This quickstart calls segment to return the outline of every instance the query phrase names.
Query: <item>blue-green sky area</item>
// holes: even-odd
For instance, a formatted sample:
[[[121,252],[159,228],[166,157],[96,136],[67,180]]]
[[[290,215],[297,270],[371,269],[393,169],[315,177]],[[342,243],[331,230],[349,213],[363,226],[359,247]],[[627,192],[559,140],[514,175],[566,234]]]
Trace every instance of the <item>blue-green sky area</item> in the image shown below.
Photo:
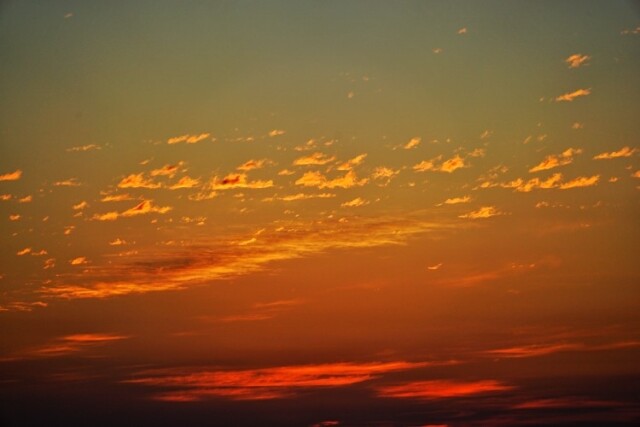
[[[640,248],[640,2],[618,1],[135,1],[3,1],[0,5],[0,402],[0,424],[13,426],[44,422],[46,413],[62,425],[112,425],[126,414],[139,425],[279,425],[304,426],[413,425],[449,426],[548,425],[635,425],[640,419],[637,360],[640,355],[640,274],[637,258]]]

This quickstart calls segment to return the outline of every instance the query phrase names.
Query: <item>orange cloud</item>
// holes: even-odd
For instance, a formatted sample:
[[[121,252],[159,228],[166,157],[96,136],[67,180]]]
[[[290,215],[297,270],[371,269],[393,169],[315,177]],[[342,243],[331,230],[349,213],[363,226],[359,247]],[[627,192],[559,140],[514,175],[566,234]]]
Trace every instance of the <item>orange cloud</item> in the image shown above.
[[[273,187],[273,180],[263,181],[264,180],[249,181],[247,175],[244,173],[232,173],[220,180],[216,177],[211,181],[207,187],[208,190],[224,190],[240,188],[251,189],[261,189]]]
[[[293,165],[298,166],[318,165],[322,165],[326,164],[335,160],[335,156],[330,157],[323,153],[319,152],[316,152],[310,155],[301,157],[293,161]]]
[[[399,385],[381,386],[376,389],[379,396],[392,398],[429,399],[454,398],[494,392],[500,392],[514,389],[514,387],[495,380],[466,381],[468,382],[449,380],[429,380],[427,381],[417,381]]]
[[[183,163],[184,162],[179,162],[178,164],[172,165],[167,164],[160,168],[152,170],[150,173],[152,177],[161,176],[169,176],[171,179],[177,173],[179,168]]]
[[[101,147],[95,144],[87,144],[89,145],[78,146],[72,147],[67,149],[66,151],[71,152],[81,152],[93,150],[99,150],[102,148]]]
[[[11,200],[12,196],[11,194],[3,194],[1,195],[0,196],[0,200],[5,201]]]
[[[32,252],[32,248],[28,247],[21,250],[16,253],[17,256],[21,256],[26,255]]]
[[[80,352],[92,348],[102,345],[106,343],[130,338],[130,336],[111,334],[101,334],[97,333],[89,334],[77,334],[60,337],[42,346],[26,349],[4,358],[4,360],[18,360],[48,357],[58,357]],[[41,305],[46,306],[46,303],[40,303]]]
[[[619,158],[630,157],[637,152],[637,148],[631,148],[627,146],[623,146],[620,150],[611,152],[604,152],[593,157],[593,159],[599,160],[604,159],[612,159]]]
[[[241,165],[237,167],[237,170],[247,172],[251,170],[263,168],[265,165],[269,163],[269,159],[261,159],[259,160],[250,160]]]
[[[82,210],[88,207],[90,205],[85,201],[83,201],[77,204],[72,206],[73,210]]]
[[[568,64],[569,68],[577,68],[584,65],[588,65],[587,61],[591,59],[591,57],[587,55],[578,54],[574,54],[565,59],[565,61]]]
[[[407,150],[415,148],[421,143],[421,138],[419,137],[415,137],[410,140],[404,145],[401,147],[406,150]]]
[[[510,358],[521,358],[536,357],[555,353],[565,351],[582,349],[585,347],[581,344],[554,344],[550,345],[534,345],[499,349],[486,351],[485,354],[491,356]]]
[[[467,203],[471,201],[471,197],[469,196],[462,196],[464,197],[459,197],[449,198],[444,201],[444,204],[456,204]]]
[[[117,195],[106,195],[100,200],[103,202],[113,202],[124,201],[133,200],[133,197],[128,194],[119,194]]]
[[[164,214],[170,211],[173,208],[168,206],[162,207],[154,206],[152,200],[144,200],[137,205],[131,208],[120,213],[114,211],[102,214],[95,214],[92,219],[103,221],[110,221],[118,219],[120,217],[131,217],[144,214],[151,213],[157,213]]]
[[[566,93],[555,98],[556,103],[557,102],[570,102],[579,97],[586,96],[591,94],[591,89],[578,89],[578,90],[568,93]]]
[[[127,243],[126,241],[119,238],[117,238],[114,240],[109,242],[109,245],[113,246],[126,245]]]
[[[21,216],[20,214],[12,214],[8,216],[11,221],[16,221],[20,220]]]
[[[456,32],[461,35],[463,34],[466,34],[467,32],[467,28],[465,27],[461,28]]]
[[[460,218],[474,219],[478,219],[487,218],[500,215],[504,215],[504,213],[499,211],[493,206],[483,206],[477,210],[467,213],[468,214],[459,215]]]
[[[189,188],[193,188],[196,187],[200,184],[200,180],[191,178],[188,176],[184,176],[176,183],[170,186],[169,189],[172,190]]]
[[[299,365],[261,369],[228,371],[220,370],[203,370],[199,371],[175,369],[155,370],[140,373],[139,377],[124,382],[159,388],[170,388],[174,391],[156,393],[155,399],[167,401],[195,401],[219,397],[235,400],[256,400],[282,398],[306,389],[340,387],[361,383],[387,373],[409,370],[427,366],[428,363],[397,362],[351,363],[336,363],[313,365]]]
[[[28,203],[32,201],[33,199],[31,195],[29,195],[22,198],[18,199],[18,202],[21,203]]]
[[[263,199],[263,201],[270,202],[275,200],[290,201],[294,201],[311,199],[318,198],[332,198],[336,196],[335,194],[331,193],[307,194],[305,193],[298,193],[296,194],[283,196],[281,197],[272,197]]]
[[[88,263],[88,259],[87,261],[86,257],[78,257],[69,261],[70,264],[74,266],[79,265],[83,265]]]
[[[46,307],[49,305],[46,303],[41,301],[29,302],[19,301],[15,301],[9,303],[5,305],[0,305],[0,312],[12,311],[25,312],[31,312],[34,308],[41,307]],[[14,360],[16,359],[10,356],[5,358],[0,358],[0,361],[5,360]]]
[[[55,186],[59,186],[76,187],[81,185],[77,180],[76,178],[70,178],[70,179],[59,181],[54,182],[53,185]]]
[[[440,160],[440,156],[433,159],[423,161],[413,166],[413,170],[417,172],[432,171],[437,171],[451,173],[458,169],[463,168],[468,166],[465,161],[460,155],[456,154],[454,157],[450,158],[439,164],[435,163]]]
[[[590,177],[579,177],[572,180],[564,183],[558,187],[563,190],[568,189],[576,188],[593,186],[597,184],[601,175],[595,175]]]
[[[393,178],[398,174],[399,174],[400,170],[396,170],[386,167],[382,166],[380,167],[376,167],[373,172],[371,176],[374,180],[382,180],[384,181],[382,185],[387,186]]]
[[[353,170],[347,172],[344,176],[329,180],[321,173],[316,171],[314,172],[306,172],[302,177],[295,181],[295,184],[310,187],[316,187],[321,189],[326,188],[350,188],[356,186],[361,186],[367,183],[368,179],[364,178],[359,180]]]
[[[194,144],[199,142],[209,137],[211,133],[202,133],[197,135],[195,134],[191,135],[187,134],[176,137],[168,138],[167,143],[171,145],[181,143],[183,142],[189,144]]]
[[[282,135],[286,133],[284,130],[281,130],[275,129],[273,130],[272,130],[268,133],[269,137],[273,137]]]
[[[341,204],[342,207],[358,207],[369,204],[369,202],[359,197],[356,198],[352,200]]]
[[[361,154],[357,156],[338,166],[337,170],[343,171],[347,171],[351,170],[356,166],[360,165],[364,160],[367,156],[366,152],[365,154]]]
[[[0,181],[14,181],[20,179],[22,175],[22,171],[21,170],[17,170],[13,172],[0,175]]]
[[[161,187],[161,183],[156,183],[151,180],[145,179],[143,172],[138,174],[131,174],[120,181],[117,185],[117,187],[122,188],[139,188],[156,189]]]
[[[557,155],[550,155],[546,157],[541,163],[529,169],[529,172],[536,172],[550,169],[555,168],[561,166],[567,165],[573,162],[573,157],[583,152],[581,149],[570,148]]]

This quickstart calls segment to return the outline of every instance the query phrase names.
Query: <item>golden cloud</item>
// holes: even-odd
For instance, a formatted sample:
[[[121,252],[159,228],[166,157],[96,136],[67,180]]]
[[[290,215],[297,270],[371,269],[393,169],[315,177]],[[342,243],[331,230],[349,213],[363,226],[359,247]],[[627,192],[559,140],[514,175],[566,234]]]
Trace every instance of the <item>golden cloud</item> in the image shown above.
[[[200,184],[200,180],[191,178],[189,176],[185,176],[181,178],[180,178],[177,183],[174,184],[169,187],[170,190],[183,189],[187,188],[192,188],[196,187]]]
[[[356,198],[352,200],[341,204],[342,207],[358,207],[363,206],[369,204],[369,202],[359,197]]]
[[[138,174],[131,174],[120,181],[117,185],[117,187],[122,188],[137,188],[156,189],[161,187],[161,183],[156,183],[149,179],[149,180],[145,178],[143,172]]]
[[[183,142],[189,144],[194,144],[199,142],[209,137],[211,133],[202,133],[197,135],[195,134],[191,135],[187,134],[176,137],[168,138],[167,143],[171,145],[181,143]]]
[[[240,188],[249,189],[261,189],[273,187],[273,180],[263,181],[264,180],[249,181],[247,175],[244,173],[232,173],[221,179],[215,177],[208,185],[206,189],[209,190],[224,190]]]
[[[536,172],[550,169],[555,168],[561,166],[567,165],[573,162],[574,156],[582,153],[582,149],[570,148],[557,155],[550,155],[546,157],[542,162],[528,170],[531,172]]]
[[[555,98],[556,103],[557,102],[570,102],[579,97],[586,96],[591,94],[591,90],[590,88],[588,89],[579,89],[575,91],[567,93],[566,93]]]
[[[302,177],[295,181],[295,184],[310,187],[316,187],[321,189],[326,188],[348,188],[365,185],[369,180],[365,178],[359,180],[353,170],[347,172],[344,176],[336,178],[332,180],[327,179],[322,173],[316,171],[312,172],[306,172]]]
[[[71,152],[81,152],[93,150],[99,150],[102,148],[101,147],[95,144],[87,144],[89,145],[78,146],[72,147],[67,149],[66,151]]]
[[[13,172],[0,175],[0,181],[14,181],[20,179],[22,175],[22,171],[21,170],[17,170]]]
[[[611,152],[604,152],[593,157],[593,159],[599,160],[604,159],[610,159],[630,157],[637,152],[637,148],[631,148],[627,146],[623,146],[620,150]]]
[[[254,160],[252,159],[237,167],[237,170],[247,172],[251,170],[263,168],[265,165],[269,163],[269,160],[267,159]]]
[[[293,165],[298,166],[320,165],[324,165],[335,160],[335,156],[330,157],[323,153],[319,152],[316,152],[310,155],[301,157],[293,161]]]
[[[406,144],[401,147],[406,150],[407,150],[415,148],[421,143],[421,138],[419,137],[413,137],[413,138],[409,140]]]
[[[593,186],[597,184],[600,178],[600,175],[596,175],[589,177],[579,177],[572,180],[564,183],[558,187],[563,190],[568,189],[576,188]]]
[[[366,152],[365,154],[361,154],[357,156],[338,166],[337,170],[343,171],[347,171],[351,170],[356,166],[361,165],[364,160],[367,156]]]
[[[480,219],[487,218],[500,215],[504,215],[504,213],[499,211],[493,206],[483,206],[477,210],[467,213],[468,214],[459,215],[460,218],[475,219]]]
[[[568,64],[569,68],[577,68],[584,65],[588,65],[587,63],[591,58],[591,57],[587,55],[578,54],[574,54],[565,59],[565,61]]]
[[[131,217],[151,213],[158,213],[163,214],[168,212],[173,208],[168,206],[162,207],[154,206],[152,200],[143,200],[142,202],[135,206],[120,213],[114,211],[102,214],[94,214],[93,219],[101,221],[112,221],[117,219],[120,217]]]
[[[458,169],[463,168],[468,166],[465,161],[460,155],[457,154],[451,158],[446,160],[439,164],[435,163],[440,160],[440,156],[433,159],[423,161],[413,166],[413,170],[417,172],[432,171],[437,171],[451,173]]]

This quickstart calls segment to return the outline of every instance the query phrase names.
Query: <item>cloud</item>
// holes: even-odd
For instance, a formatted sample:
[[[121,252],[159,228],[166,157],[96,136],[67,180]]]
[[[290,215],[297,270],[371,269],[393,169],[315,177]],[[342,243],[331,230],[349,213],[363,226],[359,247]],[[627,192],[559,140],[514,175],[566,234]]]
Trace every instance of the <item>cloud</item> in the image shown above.
[[[640,34],[640,26],[638,26],[638,27],[630,29],[625,29],[621,31],[621,34],[624,35],[635,35]]]
[[[550,155],[546,157],[542,162],[528,170],[531,172],[536,172],[550,169],[555,168],[561,166],[567,165],[573,162],[574,156],[583,153],[581,149],[570,148],[557,155]]]
[[[90,205],[85,201],[83,201],[77,204],[72,206],[72,209],[75,210],[82,210],[88,207]]]
[[[189,144],[194,144],[199,142],[209,137],[211,133],[202,133],[197,135],[193,134],[194,135],[187,134],[176,137],[169,138],[166,143],[171,145],[181,143],[183,142]]]
[[[55,339],[44,345],[25,349],[0,360],[19,360],[39,358],[59,357],[86,351],[92,348],[98,347],[107,343],[127,339],[131,336],[103,333],[85,333],[63,336]],[[46,303],[39,304],[46,306]]]
[[[74,266],[88,264],[88,259],[87,261],[86,257],[78,257],[69,261],[70,264]]]
[[[95,144],[87,144],[89,145],[77,146],[66,149],[66,151],[71,152],[81,152],[93,150],[99,150],[102,148],[101,147]]]
[[[254,160],[252,159],[237,167],[237,171],[238,170],[246,172],[256,169],[259,169],[271,162],[267,159]]]
[[[500,215],[504,215],[504,213],[499,211],[493,206],[483,206],[477,210],[467,213],[468,214],[459,215],[459,218],[478,219],[487,218]]]
[[[457,31],[457,34],[462,35],[462,34],[466,34],[467,32],[467,28],[465,27],[461,28]]]
[[[459,197],[449,198],[447,199],[442,203],[447,204],[456,204],[467,203],[471,201],[471,197],[469,196],[461,196],[463,197]]]
[[[137,188],[156,189],[161,187],[161,183],[156,183],[149,179],[149,180],[144,177],[144,173],[140,173],[138,174],[131,174],[120,181],[117,185],[117,187],[122,188]]]
[[[114,211],[101,214],[95,214],[93,217],[94,220],[105,221],[112,221],[117,219],[120,217],[131,217],[151,213],[157,213],[164,214],[170,211],[173,208],[168,206],[162,207],[154,206],[152,200],[144,200],[137,205],[120,213]]]
[[[264,180],[249,181],[247,175],[244,173],[232,173],[221,179],[215,177],[208,185],[206,189],[209,190],[224,190],[240,188],[249,189],[261,189],[273,187],[273,180],[263,181]]]
[[[114,246],[126,245],[127,243],[126,241],[119,238],[117,238],[114,240],[109,242],[109,245]]]
[[[133,197],[128,194],[118,194],[114,195],[104,195],[104,197],[100,200],[103,202],[113,202],[126,201],[133,200]]]
[[[200,180],[191,178],[189,176],[185,176],[181,178],[180,178],[177,183],[174,184],[169,187],[170,190],[183,189],[187,188],[192,188],[196,187],[200,184]]]
[[[350,188],[356,186],[361,186],[367,183],[368,179],[364,178],[359,180],[353,170],[347,172],[344,176],[336,178],[332,180],[327,179],[322,173],[316,171],[314,172],[306,172],[302,177],[295,181],[295,184],[310,187],[316,187],[321,189],[326,188]]]
[[[287,201],[287,202],[292,201],[305,200],[309,199],[322,198],[332,198],[336,196],[335,194],[331,193],[307,194],[305,193],[299,193],[295,194],[279,197],[271,197],[262,200],[268,202],[276,200]]]
[[[182,369],[164,369],[141,371],[134,379],[123,381],[164,390],[154,394],[155,399],[166,401],[197,401],[214,398],[225,398],[233,400],[261,400],[287,397],[308,389],[342,387],[361,383],[378,377],[387,373],[403,371],[424,367],[428,363],[416,363],[401,361],[388,362],[358,363],[333,363],[313,365],[298,365],[248,370],[204,370]]]
[[[586,96],[591,94],[591,90],[590,88],[588,89],[579,89],[575,91],[567,93],[566,93],[555,98],[556,103],[557,102],[570,102],[579,97]]]
[[[269,137],[273,137],[282,135],[286,133],[284,130],[281,130],[275,129],[273,130],[272,130],[268,133]]]
[[[386,180],[387,183],[401,171],[399,170],[395,170],[384,166],[380,166],[375,168],[371,176],[375,180]]]
[[[432,171],[437,171],[451,173],[458,169],[463,168],[468,166],[468,164],[465,164],[465,160],[461,156],[457,154],[451,158],[446,160],[439,164],[437,162],[441,159],[438,157],[428,160],[423,161],[413,166],[413,170],[417,172]]]
[[[16,253],[17,256],[23,256],[28,254],[32,252],[32,248],[28,247],[21,250]]]
[[[33,199],[31,195],[29,195],[22,198],[18,199],[18,202],[21,203],[27,203],[32,202]]]
[[[343,171],[347,171],[351,170],[356,166],[361,165],[364,160],[367,156],[366,152],[365,154],[361,154],[357,156],[338,166],[337,170]]]
[[[574,54],[565,59],[565,61],[568,64],[569,68],[579,68],[579,67],[584,65],[588,65],[587,63],[591,58],[591,57],[587,55],[578,54]]]
[[[70,179],[59,181],[54,182],[53,185],[56,186],[75,187],[82,185],[76,180],[78,179],[75,178],[70,178]]]
[[[485,355],[507,358],[521,358],[536,357],[555,353],[564,351],[581,349],[585,346],[581,344],[570,344],[562,343],[564,344],[540,345],[531,345],[527,346],[513,347],[491,350],[484,352]]]
[[[597,184],[601,175],[595,175],[590,177],[579,177],[567,182],[560,184],[559,188],[563,190],[568,189],[576,188],[593,186]]]
[[[508,391],[514,389],[514,387],[495,380],[461,381],[443,379],[443,380],[416,381],[398,385],[381,386],[376,388],[377,392],[380,397],[394,398],[417,399],[422,400],[463,397],[487,393]]]
[[[9,215],[9,220],[13,221],[17,221],[20,220],[21,216],[20,214],[13,214]]]
[[[63,281],[58,281],[41,288],[39,292],[50,297],[69,298],[105,298],[120,295],[176,290],[199,284],[209,284],[213,281],[240,276],[264,270],[272,261],[294,259],[315,255],[330,250],[342,250],[404,244],[412,236],[424,233],[446,230],[454,224],[429,222],[415,219],[399,219],[391,217],[379,217],[372,219],[359,217],[328,220],[320,222],[278,222],[277,228],[258,234],[252,233],[248,236],[230,236],[216,240],[202,240],[182,248],[181,252],[159,250],[146,253],[146,259],[140,259],[133,263],[124,257],[120,263],[112,262],[105,266],[94,265],[91,270],[75,277],[65,277]],[[248,240],[253,239],[251,244],[238,245]],[[162,269],[162,275],[158,275],[158,269]]]
[[[511,182],[506,185],[501,185],[504,187],[509,187],[510,184],[516,191],[523,192],[529,192],[535,189],[549,189],[558,187],[560,182],[562,179],[562,174],[556,173],[551,176],[545,180],[541,180],[537,178],[532,179],[525,182],[520,179]]]
[[[415,148],[421,143],[421,138],[419,137],[413,137],[413,138],[409,140],[406,144],[401,147],[406,150],[407,150]]]
[[[10,194],[1,194],[0,196],[0,200],[5,201],[7,201],[11,199],[12,197],[12,195]]]
[[[301,157],[293,161],[293,165],[297,166],[320,165],[324,165],[335,160],[335,156],[330,157],[323,153],[319,152],[316,152],[310,155]]]
[[[342,207],[358,207],[363,206],[369,204],[369,202],[359,197],[356,198],[352,200],[341,204]]]
[[[17,170],[13,172],[0,175],[0,181],[13,181],[18,180],[20,179],[22,175],[22,171],[21,170]]]
[[[12,311],[23,312],[31,312],[34,308],[41,307],[46,307],[49,305],[45,302],[39,301],[30,302],[20,301],[15,301],[9,303],[5,305],[0,305],[0,312]],[[17,358],[10,356],[6,357],[0,357],[0,361],[15,360]]]
[[[638,151],[636,148],[631,148],[627,146],[623,146],[620,150],[611,152],[604,152],[597,155],[592,158],[598,160],[607,159],[612,159],[619,158],[630,157]]]
[[[167,164],[160,168],[152,170],[149,174],[153,177],[160,176],[168,176],[172,179],[178,171],[178,167],[182,166],[183,162],[179,162],[178,164],[173,165]]]

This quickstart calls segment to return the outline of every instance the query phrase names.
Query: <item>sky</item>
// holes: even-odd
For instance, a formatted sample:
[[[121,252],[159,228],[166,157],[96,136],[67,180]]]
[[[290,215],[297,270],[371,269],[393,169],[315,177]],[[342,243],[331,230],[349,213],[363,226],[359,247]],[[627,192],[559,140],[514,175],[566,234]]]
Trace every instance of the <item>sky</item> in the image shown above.
[[[125,420],[136,426],[405,426],[636,425],[640,420],[640,221],[640,4],[632,1],[164,1],[8,1],[0,3],[0,421],[4,425],[110,426]]]

